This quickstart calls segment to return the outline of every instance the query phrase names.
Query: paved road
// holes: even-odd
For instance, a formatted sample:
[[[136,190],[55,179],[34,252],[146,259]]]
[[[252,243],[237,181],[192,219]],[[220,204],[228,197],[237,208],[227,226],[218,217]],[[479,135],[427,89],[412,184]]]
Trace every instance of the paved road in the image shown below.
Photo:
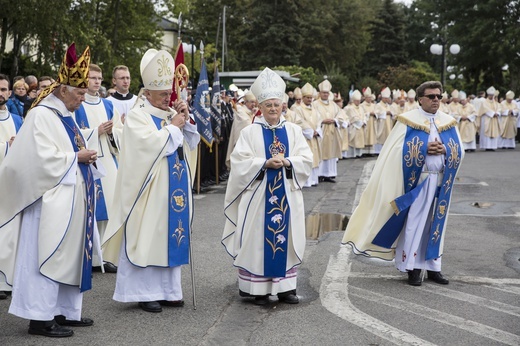
[[[302,302],[295,306],[280,304],[274,298],[268,307],[258,307],[239,297],[235,269],[220,243],[224,219],[222,211],[225,186],[220,186],[195,198],[194,246],[197,310],[193,310],[189,267],[183,268],[183,285],[186,303],[184,308],[167,308],[160,314],[145,313],[134,304],[119,303],[112,300],[115,278],[113,274],[95,273],[93,290],[85,294],[83,314],[95,319],[95,326],[87,328],[76,328],[73,338],[59,340],[27,335],[27,321],[7,314],[9,300],[0,301],[0,345],[335,345],[520,345],[520,149],[512,151],[480,152],[467,154],[456,183],[446,237],[443,271],[451,280],[450,285],[442,286],[427,282],[420,287],[406,285],[406,278],[389,263],[352,256],[347,248],[340,246],[342,231],[373,168],[374,158],[339,161],[339,172],[336,184],[324,183],[304,191],[306,205],[308,242],[303,264],[299,270],[298,292]]]

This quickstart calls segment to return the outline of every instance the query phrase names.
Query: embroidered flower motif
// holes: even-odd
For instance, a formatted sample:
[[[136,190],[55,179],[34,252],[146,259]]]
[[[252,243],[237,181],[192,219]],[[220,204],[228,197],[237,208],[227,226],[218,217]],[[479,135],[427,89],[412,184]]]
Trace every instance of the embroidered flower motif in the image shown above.
[[[282,220],[282,214],[275,214],[271,219],[272,223],[273,222],[279,223],[280,220]]]
[[[278,197],[276,195],[272,195],[269,199],[269,201],[272,205],[273,204],[278,201]]]
[[[286,240],[287,239],[283,236],[285,235],[279,234],[277,237],[277,242],[280,242],[278,243],[283,244]]]

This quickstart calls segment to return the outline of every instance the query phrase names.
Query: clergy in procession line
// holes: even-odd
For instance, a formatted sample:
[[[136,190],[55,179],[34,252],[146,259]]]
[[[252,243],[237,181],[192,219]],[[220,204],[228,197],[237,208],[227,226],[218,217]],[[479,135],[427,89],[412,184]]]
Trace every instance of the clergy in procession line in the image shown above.
[[[319,167],[321,160],[321,154],[322,132],[320,117],[316,109],[313,104],[313,91],[314,89],[311,84],[307,83],[301,88],[302,98],[302,102],[301,106],[295,108],[296,118],[296,124],[300,126],[302,129],[303,134],[313,154],[313,158],[311,174],[306,182],[305,181],[303,187],[309,187],[318,185],[319,181]]]
[[[117,156],[119,152],[117,144],[120,139],[123,127],[119,113],[111,101],[100,97],[99,92],[103,78],[101,68],[97,65],[91,64],[89,70],[89,84],[87,94],[85,94],[85,100],[75,113],[75,120],[88,140],[92,138],[99,141],[98,148],[99,146],[97,165],[99,170],[103,169],[104,176],[96,181],[96,219],[100,237],[102,240],[109,217],[111,213],[112,204],[115,191],[115,184],[117,172]],[[103,270],[107,272],[115,273],[117,269],[112,263],[104,263]],[[93,259],[94,271],[101,266],[100,259],[95,255]],[[89,131],[84,131],[87,129],[92,129]]]
[[[3,160],[8,153],[17,133],[22,125],[23,120],[20,115],[10,113],[6,105],[11,93],[9,87],[9,79],[5,74],[0,74],[0,166]]]
[[[345,160],[348,156],[349,143],[348,138],[348,129],[349,123],[348,118],[344,110],[344,100],[339,91],[334,97],[334,102],[340,107],[342,115],[338,118],[343,119],[339,123],[340,127],[341,141],[341,158]]]
[[[443,92],[442,94],[442,98],[440,104],[439,110],[443,112],[444,113],[448,114],[450,113],[449,104],[449,98],[447,92]]]
[[[506,93],[506,99],[501,102],[501,115],[499,121],[501,132],[498,147],[505,149],[514,149],[516,145],[515,141],[517,133],[517,123],[520,109],[514,100],[515,93],[511,90]]]
[[[288,107],[289,95],[285,94],[282,106],[283,106],[282,113],[283,118],[287,121],[289,122],[296,123],[296,113],[290,109]]]
[[[348,158],[358,158],[362,156],[365,145],[365,132],[366,120],[364,110],[360,104],[361,100],[361,94],[358,89],[352,93],[351,98],[352,102],[344,109],[349,121],[349,149]]]
[[[237,141],[239,137],[241,130],[251,124],[255,115],[257,111],[256,98],[250,90],[244,94],[244,106],[237,106],[237,110],[235,114],[230,133],[228,146],[226,154],[226,165],[229,170],[230,167],[230,156]]]
[[[312,165],[312,153],[299,126],[285,121],[281,118],[282,104],[286,86],[282,78],[267,67],[258,76],[251,88],[258,100],[262,116],[256,117],[254,123],[242,130],[240,137],[231,156],[231,170],[225,197],[225,209],[226,223],[221,242],[233,260],[233,264],[238,270],[238,283],[240,297],[254,297],[254,304],[263,305],[268,304],[270,295],[277,295],[280,301],[289,304],[296,304],[300,301],[296,294],[297,280],[297,268],[302,262],[306,242],[304,201],[301,189],[303,184],[309,177]]]
[[[363,92],[364,100],[361,104],[361,106],[364,110],[365,114],[365,119],[366,123],[365,130],[365,144],[364,155],[368,156],[372,156],[376,154],[374,146],[377,142],[376,131],[376,116],[374,111],[376,104],[373,100],[374,100],[372,92],[370,87],[367,87]]]
[[[461,107],[460,100],[460,92],[456,89],[454,89],[451,93],[451,100],[449,104],[448,105],[448,114],[449,114],[457,120],[460,116],[460,105]]]
[[[393,104],[393,124],[395,125],[396,120],[398,116],[406,112],[406,102],[407,104],[406,94],[404,90],[397,90],[397,91],[399,95],[396,100],[396,103]]]
[[[294,102],[291,106],[290,109],[294,112],[296,108],[302,106],[302,97],[303,97],[301,89],[298,87],[294,89]]]
[[[399,271],[408,273],[408,284],[416,286],[422,285],[422,269],[427,271],[428,279],[439,284],[448,284],[449,280],[441,274],[441,264],[446,226],[451,196],[457,173],[464,155],[456,121],[453,117],[438,111],[442,90],[441,82],[433,81],[421,84],[417,89],[417,95],[421,108],[400,115],[377,160],[367,186],[360,199],[359,203],[348,223],[342,242],[351,246],[354,253],[389,260],[395,259],[395,265]]]
[[[495,99],[496,89],[492,86],[486,90],[487,98],[480,104],[477,115],[480,117],[480,124],[479,143],[480,149],[484,149],[487,151],[495,151],[498,147],[498,140],[500,135],[499,120],[501,110],[501,106]]]
[[[381,91],[381,95],[382,99],[376,106],[374,112],[377,119],[375,124],[376,136],[377,141],[374,147],[375,154],[379,155],[384,144],[393,127],[393,107],[391,99],[391,90],[387,87]]]
[[[103,241],[104,260],[118,265],[115,290],[113,299],[122,302],[139,302],[139,307],[148,312],[162,312],[162,306],[183,307],[181,280],[181,266],[189,263],[190,231],[193,211],[190,169],[184,156],[183,144],[185,140],[193,150],[201,140],[195,124],[191,124],[187,104],[182,100],[173,101],[173,109],[169,107],[175,69],[173,57],[167,51],[150,49],[142,57],[140,67],[144,88],[145,101],[139,107],[134,107],[126,117],[120,151],[114,203]]]
[[[474,152],[476,149],[476,135],[477,129],[476,125],[477,117],[477,112],[473,104],[469,103],[466,94],[463,90],[459,92],[460,106],[460,114],[457,120],[459,123],[458,125],[464,150],[467,152]]]
[[[95,222],[95,170],[92,164],[97,160],[96,141],[89,142],[90,149],[86,149],[87,143],[73,117],[73,113],[85,99],[88,85],[88,74],[90,59],[89,47],[78,57],[73,43],[66,52],[56,81],[39,94],[0,169],[0,190],[4,196],[12,197],[0,199],[0,276],[5,276],[7,284],[11,285],[13,290],[9,313],[30,320],[28,333],[50,337],[67,337],[73,335],[73,331],[63,326],[89,326],[93,324],[93,320],[81,317],[83,293],[92,287],[92,253],[97,234]]]
[[[340,131],[340,127],[344,120],[344,114],[339,106],[330,99],[332,86],[328,80],[325,80],[318,85],[319,91],[319,99],[313,102],[313,106],[318,112],[321,122],[322,133],[321,160],[319,167],[319,176],[321,181],[335,183],[335,178],[337,175],[337,162],[342,156],[341,152],[342,146],[342,139]]]
[[[415,99],[416,95],[416,91],[412,89],[410,89],[407,93],[407,101],[405,104],[405,112],[420,108],[418,103]]]

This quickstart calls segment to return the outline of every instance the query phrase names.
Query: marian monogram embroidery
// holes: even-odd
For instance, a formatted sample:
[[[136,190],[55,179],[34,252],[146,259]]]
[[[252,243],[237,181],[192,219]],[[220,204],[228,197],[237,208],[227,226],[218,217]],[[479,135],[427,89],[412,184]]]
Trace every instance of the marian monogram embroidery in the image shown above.
[[[424,155],[421,153],[420,149],[424,144],[424,142],[420,140],[419,136],[415,136],[409,141],[405,143],[408,148],[408,152],[405,154],[404,158],[406,166],[409,167],[415,166],[418,167],[422,167],[425,159]]]
[[[269,203],[272,207],[271,209],[267,211],[267,215],[270,216],[270,221],[267,227],[272,234],[272,239],[266,238],[267,243],[271,246],[273,254],[273,260],[276,255],[277,251],[284,251],[282,247],[277,245],[282,244],[286,241],[285,235],[281,234],[287,228],[287,221],[285,216],[288,208],[288,203],[284,194],[281,199],[275,194],[276,190],[282,187],[283,181],[283,177],[282,172],[279,171],[272,184],[269,184],[268,189],[270,194]]]

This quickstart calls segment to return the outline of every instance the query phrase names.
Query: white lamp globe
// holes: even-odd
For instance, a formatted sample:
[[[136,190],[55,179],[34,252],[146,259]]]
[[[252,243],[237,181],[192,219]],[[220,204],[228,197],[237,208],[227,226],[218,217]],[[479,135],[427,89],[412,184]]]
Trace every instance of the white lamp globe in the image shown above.
[[[452,44],[449,49],[450,53],[455,55],[459,53],[460,51],[460,46],[457,44]]]
[[[441,55],[442,53],[442,46],[438,44],[432,44],[430,47],[430,52],[435,55]]]

